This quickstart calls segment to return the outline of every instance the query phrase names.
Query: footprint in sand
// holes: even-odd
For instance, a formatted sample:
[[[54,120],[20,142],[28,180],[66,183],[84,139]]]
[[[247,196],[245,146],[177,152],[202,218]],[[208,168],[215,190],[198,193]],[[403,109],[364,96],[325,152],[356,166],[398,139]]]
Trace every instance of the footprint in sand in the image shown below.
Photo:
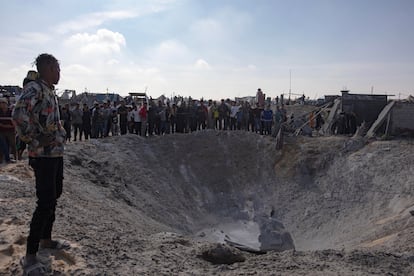
[[[21,220],[15,217],[0,220],[0,239],[1,243],[0,248],[0,268],[6,268],[13,264],[19,256],[23,254],[24,250],[24,246],[26,242],[26,238],[22,235],[21,235],[19,230],[22,224]]]
[[[0,248],[0,267],[5,267],[9,264],[11,263],[13,254],[15,253],[15,250],[13,245],[9,245],[5,248]]]
[[[19,235],[14,241],[13,243],[17,245],[25,245],[26,243],[26,237],[25,237],[21,235]]]

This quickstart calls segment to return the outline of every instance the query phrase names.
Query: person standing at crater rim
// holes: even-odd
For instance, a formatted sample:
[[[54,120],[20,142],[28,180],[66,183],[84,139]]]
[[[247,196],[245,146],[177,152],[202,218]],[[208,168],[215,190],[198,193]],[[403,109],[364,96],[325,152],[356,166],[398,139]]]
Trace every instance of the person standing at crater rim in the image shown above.
[[[69,248],[69,243],[56,240],[52,240],[51,236],[55,215],[57,200],[62,193],[63,179],[63,160],[64,144],[66,133],[61,124],[58,103],[54,85],[58,84],[60,77],[60,68],[58,60],[52,55],[44,53],[38,56],[34,63],[39,74],[38,79],[27,84],[23,89],[22,94],[16,104],[13,114],[13,119],[16,125],[16,129],[21,140],[28,144],[29,162],[34,171],[37,203],[30,225],[30,230],[27,240],[26,254],[21,261],[26,276],[32,273],[37,275],[45,272],[45,267],[41,264],[36,256],[39,248],[60,249]]]

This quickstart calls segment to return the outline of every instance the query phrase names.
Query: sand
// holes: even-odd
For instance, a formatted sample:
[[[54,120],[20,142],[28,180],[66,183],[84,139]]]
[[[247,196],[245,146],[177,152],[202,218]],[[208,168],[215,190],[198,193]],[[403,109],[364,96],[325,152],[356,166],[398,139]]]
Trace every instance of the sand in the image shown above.
[[[70,143],[66,145],[64,191],[59,201],[53,236],[68,241],[73,247],[64,251],[42,250],[38,252],[50,275],[374,275],[410,275],[414,269],[414,217],[409,214],[414,208],[414,143],[409,140],[374,141],[366,144],[347,137],[286,137],[283,151],[276,151],[274,138],[241,131],[215,131],[210,130],[187,134],[178,134],[147,138],[130,135]],[[15,164],[1,165],[0,170],[0,275],[18,275],[22,273],[19,261],[25,251],[25,240],[35,203],[34,177],[26,159]],[[273,210],[274,217],[282,223],[293,239],[295,248],[286,251],[257,254],[241,251],[247,260],[229,265],[215,265],[201,258],[202,251],[216,242],[224,242],[225,235],[257,247],[258,220],[269,217]]]

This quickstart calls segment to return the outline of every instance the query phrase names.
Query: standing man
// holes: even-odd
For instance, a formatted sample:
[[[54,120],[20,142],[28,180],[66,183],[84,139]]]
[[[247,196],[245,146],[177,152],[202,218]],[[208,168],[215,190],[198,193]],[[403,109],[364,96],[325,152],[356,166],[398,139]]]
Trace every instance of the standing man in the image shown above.
[[[219,130],[226,130],[228,126],[228,122],[227,117],[228,117],[230,113],[230,109],[225,102],[224,99],[221,99],[221,103],[218,107],[219,117]]]
[[[139,111],[139,115],[141,119],[141,128],[140,135],[146,137],[147,129],[147,102],[145,101]]]
[[[27,244],[26,255],[22,260],[23,269],[27,275],[29,272],[41,274],[46,270],[36,257],[39,247],[45,248],[58,249],[68,248],[69,244],[54,240],[51,236],[53,224],[55,220],[55,212],[57,200],[62,193],[63,175],[63,156],[65,136],[65,131],[61,124],[58,104],[54,86],[60,80],[60,69],[58,60],[52,55],[44,53],[39,55],[35,61],[39,77],[36,81],[32,81],[23,88],[22,95],[16,104],[13,115],[19,137],[28,144],[29,158],[29,163],[35,174],[37,205],[32,217]]]
[[[83,131],[85,139],[86,140],[88,140],[91,136],[91,128],[92,130],[91,122],[91,118],[92,116],[91,111],[86,103],[83,104],[82,117],[82,129],[80,133],[80,137]]]
[[[273,120],[273,112],[270,107],[270,105],[267,105],[265,109],[262,111],[261,118],[263,123],[262,124],[261,134],[267,135],[271,135],[272,124]]]
[[[117,111],[119,115],[120,127],[120,133],[121,135],[125,135],[127,132],[128,114],[128,110],[127,108],[124,100],[121,100],[121,104],[118,108]]]
[[[78,132],[79,132],[79,141],[81,141],[82,140],[83,126],[82,118],[83,114],[82,110],[80,108],[80,104],[78,103],[77,102],[74,110],[72,110],[72,123],[74,130],[74,141],[76,141]]]

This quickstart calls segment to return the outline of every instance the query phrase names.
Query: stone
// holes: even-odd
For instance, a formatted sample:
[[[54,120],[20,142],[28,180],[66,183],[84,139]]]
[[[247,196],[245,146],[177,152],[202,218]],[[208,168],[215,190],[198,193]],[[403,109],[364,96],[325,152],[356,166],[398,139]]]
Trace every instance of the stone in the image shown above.
[[[205,260],[210,262],[214,264],[232,264],[236,262],[244,262],[246,258],[245,257],[238,249],[229,246],[224,244],[211,244],[204,249],[200,257]]]

